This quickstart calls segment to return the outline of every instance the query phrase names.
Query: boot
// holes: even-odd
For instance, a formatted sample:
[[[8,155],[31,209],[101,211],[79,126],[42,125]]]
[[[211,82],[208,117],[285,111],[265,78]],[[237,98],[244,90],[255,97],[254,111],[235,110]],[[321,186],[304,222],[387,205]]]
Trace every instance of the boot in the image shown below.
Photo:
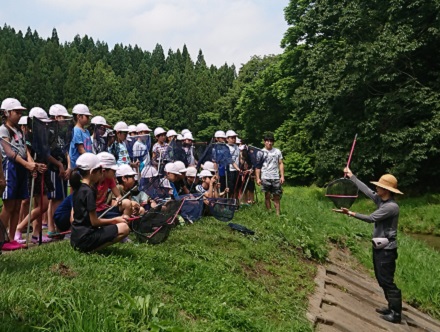
[[[392,323],[400,323],[401,321],[402,304],[402,300],[401,291],[399,290],[389,290],[387,296],[388,294],[389,307],[391,312],[389,314],[383,315],[382,314],[381,318]]]
[[[388,303],[388,307],[376,308],[375,311],[380,314],[383,315],[387,315],[391,313],[391,311],[389,307],[389,305]],[[387,301],[388,302],[389,302],[387,293],[384,289],[384,294]]]

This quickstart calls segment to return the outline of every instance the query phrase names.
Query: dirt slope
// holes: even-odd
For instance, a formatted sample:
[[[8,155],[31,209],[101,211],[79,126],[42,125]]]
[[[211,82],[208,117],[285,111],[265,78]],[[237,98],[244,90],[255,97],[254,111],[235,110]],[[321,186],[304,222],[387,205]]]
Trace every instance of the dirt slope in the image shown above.
[[[385,301],[382,290],[374,279],[370,277],[348,253],[335,249],[331,252],[329,262],[324,266],[320,266],[315,280],[317,287],[315,294],[310,299],[308,317],[314,325],[316,331],[328,332],[339,331],[353,332],[398,331],[425,331],[440,332],[440,322],[404,303],[401,324],[394,324],[386,322],[375,312],[375,308],[385,306]]]

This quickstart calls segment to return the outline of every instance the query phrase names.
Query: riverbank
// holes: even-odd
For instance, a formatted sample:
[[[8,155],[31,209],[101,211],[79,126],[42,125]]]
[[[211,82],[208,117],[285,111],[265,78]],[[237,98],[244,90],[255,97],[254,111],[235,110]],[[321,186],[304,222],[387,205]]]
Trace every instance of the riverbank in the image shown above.
[[[173,230],[167,242],[155,247],[130,243],[109,248],[100,254],[85,255],[73,251],[67,242],[48,244],[31,250],[0,256],[0,277],[3,282],[0,294],[0,331],[26,331],[36,327],[49,331],[98,331],[138,330],[155,327],[187,331],[312,331],[313,327],[306,317],[308,298],[315,288],[314,281],[317,269],[328,257],[330,245],[349,250],[372,272],[370,252],[370,237],[372,226],[342,215],[331,212],[332,205],[318,188],[286,187],[282,202],[282,217],[277,217],[272,213],[266,212],[261,201],[258,205],[238,211],[233,221],[256,231],[254,236],[245,236],[230,229],[226,224],[210,218]],[[440,317],[440,283],[436,280],[440,270],[440,254],[412,239],[402,236],[400,240],[398,267],[396,279],[403,292],[404,300],[435,317]],[[352,208],[360,211],[366,202],[362,200]]]

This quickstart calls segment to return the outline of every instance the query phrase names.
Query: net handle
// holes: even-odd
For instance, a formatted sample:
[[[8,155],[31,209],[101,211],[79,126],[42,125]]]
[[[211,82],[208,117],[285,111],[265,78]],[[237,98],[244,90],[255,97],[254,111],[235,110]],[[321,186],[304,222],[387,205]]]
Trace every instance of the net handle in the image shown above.
[[[346,168],[349,168],[349,166],[351,162],[353,152],[356,144],[357,134],[356,134],[353,141],[350,153],[348,159],[347,163]],[[344,177],[347,177],[347,173],[344,173]]]

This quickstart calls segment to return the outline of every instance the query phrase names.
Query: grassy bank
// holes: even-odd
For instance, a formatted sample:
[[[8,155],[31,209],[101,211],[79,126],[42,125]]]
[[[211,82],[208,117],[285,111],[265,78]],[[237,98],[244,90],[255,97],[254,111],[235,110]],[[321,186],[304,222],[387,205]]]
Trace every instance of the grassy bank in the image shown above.
[[[29,251],[0,256],[0,279],[2,283],[0,294],[0,331],[23,331],[38,327],[43,330],[76,331],[102,331],[139,330],[156,327],[160,330],[185,331],[311,331],[313,327],[306,321],[307,297],[312,291],[316,263],[325,261],[329,243],[350,248],[361,261],[371,268],[369,242],[372,226],[331,212],[332,207],[318,188],[286,188],[282,203],[284,215],[279,218],[265,211],[262,205],[240,210],[233,221],[255,230],[256,235],[249,238],[232,231],[225,224],[208,217],[194,224],[175,229],[167,242],[156,247],[130,243],[107,249],[101,254],[84,255],[73,251],[68,243],[49,244]],[[402,238],[398,264],[397,281],[402,288],[405,298],[436,317],[440,317],[440,285],[436,277],[440,272],[440,255],[410,238]],[[361,200],[352,209],[365,211],[372,208],[366,200]]]

